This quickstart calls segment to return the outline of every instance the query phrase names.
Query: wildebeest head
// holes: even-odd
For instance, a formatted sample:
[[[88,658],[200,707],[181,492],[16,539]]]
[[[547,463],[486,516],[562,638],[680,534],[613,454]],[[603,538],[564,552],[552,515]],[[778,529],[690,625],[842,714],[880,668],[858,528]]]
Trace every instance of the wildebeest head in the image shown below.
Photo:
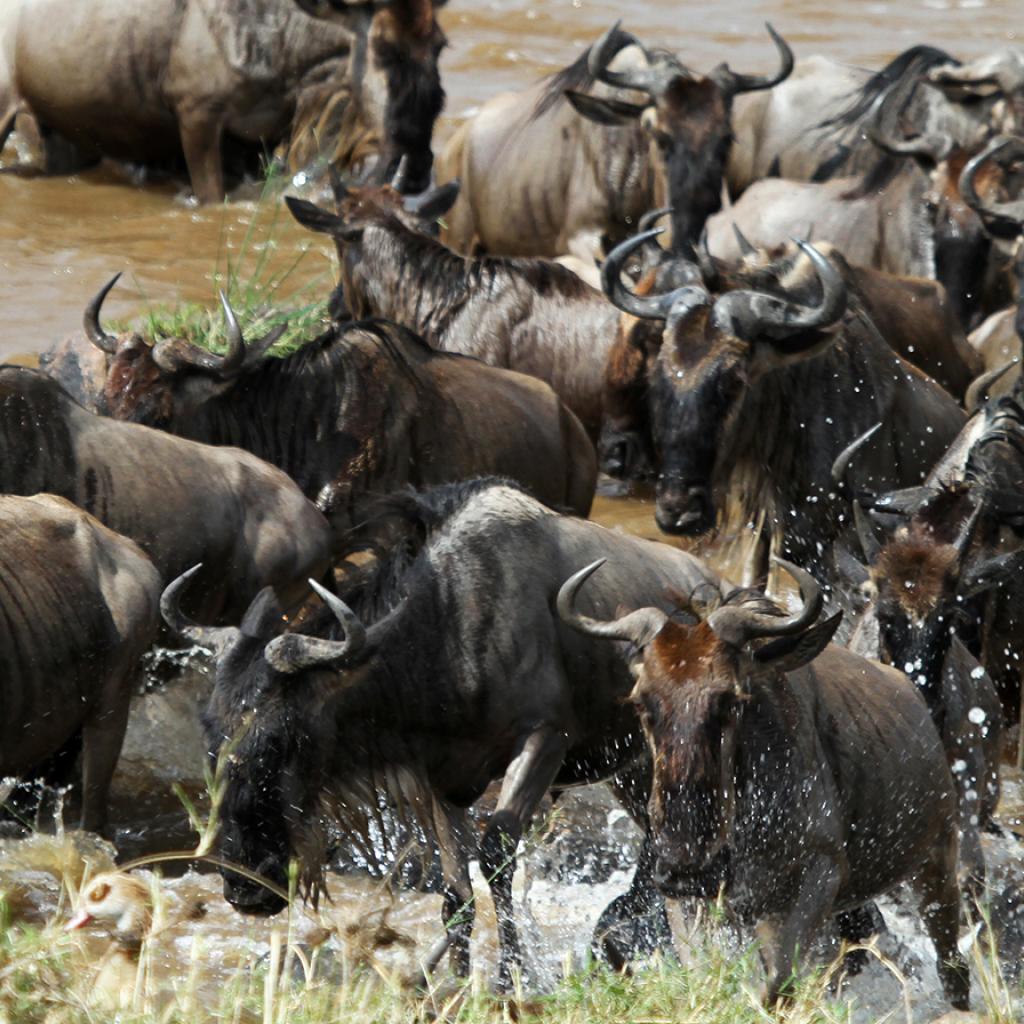
[[[1024,128],[1024,59],[1019,50],[1007,48],[964,64],[952,64],[931,69],[927,75],[928,84],[942,91],[953,102],[964,105],[991,104],[988,120],[998,131],[1019,132]]]
[[[160,606],[168,626],[195,642],[214,650],[217,658],[215,685],[202,718],[210,759],[223,794],[218,812],[220,857],[286,890],[290,860],[300,863],[300,888],[318,895],[326,853],[324,836],[318,825],[324,782],[324,762],[333,739],[325,733],[324,702],[338,685],[336,673],[308,671],[320,664],[352,666],[364,651],[365,631],[344,605],[341,615],[346,639],[337,641],[280,633],[285,622],[271,587],[265,588],[252,602],[239,627],[213,629],[197,626],[183,617],[177,601],[198,566],[175,581],[165,590]],[[282,897],[256,880],[224,868],[224,898],[243,913],[275,914],[286,904]],[[333,608],[338,599],[312,581],[309,582]]]
[[[609,256],[601,270],[605,293],[621,309],[637,317],[664,321],[663,341],[655,354],[646,354],[648,420],[658,467],[656,519],[660,528],[668,533],[692,535],[710,530],[716,520],[714,489],[726,479],[721,467],[731,466],[744,397],[763,375],[822,353],[836,337],[830,329],[842,318],[846,303],[846,286],[836,268],[810,244],[800,243],[821,281],[821,300],[813,307],[794,300],[781,288],[775,293],[737,289],[715,297],[705,286],[695,265],[690,281],[666,294],[640,297],[623,286],[621,270],[624,259],[651,235],[647,232],[622,242]]]
[[[168,427],[174,414],[181,411],[179,404],[193,406],[231,386],[238,375],[262,359],[284,331],[284,324],[248,346],[223,291],[221,298],[226,324],[226,351],[222,354],[211,352],[180,338],[161,339],[151,346],[136,332],[120,338],[109,334],[101,327],[100,314],[104,299],[120,278],[118,273],[100,290],[87,307],[83,319],[84,330],[90,341],[108,356],[108,372],[103,395],[104,411],[113,417],[161,428]]]
[[[594,79],[616,87],[647,93],[648,103],[640,105],[568,91],[568,99],[583,116],[606,125],[628,124],[638,117],[650,137],[652,161],[656,169],[656,192],[659,205],[669,201],[672,207],[673,250],[691,256],[705,220],[719,209],[724,170],[732,140],[731,115],[733,99],[739,93],[769,88],[784,80],[793,68],[793,56],[787,44],[770,25],[766,27],[782,58],[776,75],[748,75],[732,72],[724,62],[705,76],[689,69],[665,52],[649,53],[635,37],[621,31],[617,22],[591,49],[587,64]],[[648,67],[622,72],[611,70],[608,65],[625,40],[643,49]]]
[[[789,617],[759,592],[740,591],[720,603],[702,607],[698,594],[691,596],[688,609],[699,617],[696,625],[681,625],[656,608],[640,609],[609,622],[600,622],[575,611],[575,597],[585,580],[604,563],[602,559],[575,574],[561,587],[556,604],[563,620],[585,634],[625,641],[635,684],[630,696],[653,756],[654,776],[649,809],[657,856],[655,881],[668,896],[713,896],[728,877],[736,807],[737,764],[743,755],[739,745],[745,704],[752,699],[753,685],[766,683],[811,661],[827,644],[838,625],[839,615],[815,627],[822,605],[821,590],[809,574],[787,562],[778,560],[799,582],[804,607]]]
[[[432,162],[431,138],[434,124],[446,100],[438,68],[438,58],[447,41],[434,13],[444,0],[367,0],[358,3],[345,0],[294,0],[308,15],[337,22],[350,29],[354,36],[351,76],[355,99],[364,122],[380,136],[382,147],[375,177],[380,182],[391,180],[404,156],[408,164],[403,186],[411,193],[420,192],[429,185]]]

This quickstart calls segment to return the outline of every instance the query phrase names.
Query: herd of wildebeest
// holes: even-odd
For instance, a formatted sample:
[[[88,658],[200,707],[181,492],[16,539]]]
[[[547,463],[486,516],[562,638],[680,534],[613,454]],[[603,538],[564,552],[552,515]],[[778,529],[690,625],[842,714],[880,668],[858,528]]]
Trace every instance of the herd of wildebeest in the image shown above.
[[[430,0],[283,0],[153,3],[125,18],[117,50],[60,77],[48,70],[103,5],[84,5],[55,47],[51,0],[20,0],[0,42],[0,143],[14,127],[40,142],[43,166],[103,153],[139,161],[178,152],[200,200],[223,196],[225,137],[281,140],[339,90],[343,99],[317,122],[373,139],[364,175],[350,175],[355,144],[336,146],[331,209],[288,196],[296,220],[334,240],[341,270],[326,331],[283,359],[268,355],[278,333],[246,341],[225,299],[227,345],[219,354],[180,339],[108,333],[100,309],[113,280],[85,308],[85,342],[59,346],[38,369],[0,368],[0,645],[3,775],[54,779],[79,757],[82,827],[101,831],[139,659],[163,629],[214,651],[217,675],[203,723],[212,760],[221,757],[220,856],[282,886],[294,859],[307,897],[320,893],[330,844],[387,805],[411,817],[438,842],[447,936],[427,961],[467,972],[473,909],[468,859],[478,857],[498,912],[501,983],[523,962],[510,895],[517,843],[548,790],[606,780],[646,834],[630,889],[602,913],[593,949],[617,966],[666,940],[664,897],[717,897],[761,938],[770,1004],[785,994],[797,954],[829,918],[850,941],[873,932],[873,900],[904,881],[915,891],[949,1002],[966,1008],[970,984],[957,933],[986,891],[982,833],[993,829],[1001,762],[1019,731],[1024,603],[1024,430],[1018,304],[1024,281],[1024,54],[1007,50],[967,65],[933,46],[914,46],[875,72],[793,52],[770,26],[774,72],[699,71],[615,25],[560,73],[485,103],[432,159],[432,125],[444,102],[437,62],[444,40]],[[656,521],[663,533],[694,538],[738,522],[757,535],[739,585],[679,547],[640,539],[587,522],[598,474],[654,485]],[[272,915],[284,905],[275,891],[227,869],[224,896],[242,912]],[[501,793],[479,836],[466,813],[496,779]],[[793,607],[764,593],[771,566],[800,590]]]

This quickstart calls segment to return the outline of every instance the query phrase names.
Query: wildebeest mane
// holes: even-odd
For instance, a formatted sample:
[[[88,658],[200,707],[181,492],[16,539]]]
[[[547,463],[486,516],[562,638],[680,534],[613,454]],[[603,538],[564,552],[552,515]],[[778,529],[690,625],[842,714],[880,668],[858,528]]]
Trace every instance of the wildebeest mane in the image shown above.
[[[849,94],[849,102],[840,112],[820,122],[815,129],[828,133],[838,140],[847,134],[858,130],[879,96],[894,83],[901,83],[902,96],[894,112],[898,118],[906,109],[915,93],[918,79],[933,68],[946,65],[958,66],[960,62],[944,51],[928,45],[917,45],[901,53],[882,69],[870,76],[862,86]],[[857,187],[848,194],[846,198],[860,198],[885,188],[904,164],[905,159],[880,152],[878,156]],[[840,175],[848,157],[859,147],[855,144],[846,149],[843,159],[829,158],[815,172],[814,181],[824,181]]]
[[[592,47],[588,47],[570,64],[562,69],[549,75],[544,81],[544,87],[531,115],[531,120],[535,120],[546,113],[559,102],[564,102],[566,90],[587,91],[595,82],[595,78],[589,73],[588,60]],[[629,35],[620,29],[616,29],[610,45],[614,46],[614,54],[618,52],[631,42]]]

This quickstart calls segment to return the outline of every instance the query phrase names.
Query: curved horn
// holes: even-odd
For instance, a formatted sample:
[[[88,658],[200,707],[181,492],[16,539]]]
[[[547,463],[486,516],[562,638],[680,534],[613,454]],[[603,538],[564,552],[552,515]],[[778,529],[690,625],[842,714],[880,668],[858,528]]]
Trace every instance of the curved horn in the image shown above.
[[[637,229],[637,233],[641,233],[649,231],[653,228],[658,219],[666,215],[671,214],[675,209],[671,206],[667,206],[650,210],[643,214],[638,222]]]
[[[800,239],[793,239],[810,260],[819,278],[822,288],[822,299],[818,307],[810,307],[786,298],[755,291],[737,290],[720,297],[715,304],[713,316],[720,327],[741,338],[755,340],[760,337],[780,339],[801,331],[825,328],[839,320],[846,308],[846,285],[840,273],[832,263],[812,245]]]
[[[311,578],[309,584],[328,606],[344,629],[344,641],[335,641],[293,633],[285,634],[276,638],[266,645],[264,652],[265,659],[278,672],[292,674],[320,666],[353,663],[365,649],[367,636],[365,628],[357,616],[344,602]]]
[[[649,64],[651,59],[649,52],[634,35],[621,30],[621,18],[590,47],[587,62],[588,71],[593,78],[606,84],[621,88],[634,89],[652,94],[657,88],[658,80],[652,68],[632,69],[625,72],[612,71],[608,67],[613,58],[628,45],[636,45],[643,53]]]
[[[969,515],[962,525],[953,545],[958,553],[958,562],[962,564],[972,541],[983,510],[984,502],[980,499],[973,507]]]
[[[1018,359],[1014,358],[1000,367],[987,371],[976,378],[969,386],[965,394],[964,404],[968,414],[976,411],[990,399],[990,391],[993,385],[1011,369],[1019,363]]]
[[[192,580],[203,569],[203,563],[198,563],[171,582],[162,592],[160,600],[160,609],[163,620],[173,632],[188,639],[194,643],[211,648],[217,651],[237,636],[239,631],[234,627],[206,627],[196,623],[184,615],[180,608],[181,596]]]
[[[698,265],[702,279],[709,289],[714,290],[718,288],[720,281],[719,271],[710,252],[708,240],[708,231],[706,223],[697,242],[695,251]]]
[[[875,533],[870,515],[856,498],[852,504],[854,522],[856,534],[865,560],[868,565],[873,565],[881,551],[881,546]]]
[[[771,88],[788,78],[794,68],[794,54],[784,38],[776,32],[771,24],[766,22],[765,26],[780,56],[780,65],[778,71],[772,75],[739,74],[731,71],[727,65],[713,75],[722,89],[731,95],[746,92]]]
[[[920,135],[912,139],[899,139],[890,135],[884,127],[884,121],[890,100],[896,93],[898,83],[893,83],[877,97],[867,115],[864,124],[866,133],[874,145],[886,153],[897,156],[926,157],[936,163],[946,157],[954,146],[952,137],[944,133],[935,133]]]
[[[732,229],[742,257],[746,257],[752,255],[756,255],[758,250],[746,237],[736,223],[732,222]]]
[[[982,166],[990,161],[998,163],[1007,156],[1018,157],[1024,154],[1024,141],[1017,137],[1001,135],[995,138],[980,152],[970,159],[961,172],[958,185],[961,196],[968,205],[982,216],[1011,222],[1018,225],[1024,224],[1024,201],[986,204],[976,192],[975,177]]]
[[[853,457],[882,426],[883,422],[879,421],[845,447],[836,457],[831,467],[831,479],[837,491],[842,494],[846,489],[846,474]]]
[[[666,229],[656,228],[632,236],[617,245],[608,255],[601,267],[601,276],[602,288],[606,296],[617,308],[634,316],[647,319],[666,319],[672,302],[665,302],[669,295],[640,297],[627,288],[622,282],[622,269],[628,257],[642,246],[662,233]]]
[[[726,605],[717,609],[708,616],[707,623],[719,638],[730,645],[739,647],[755,639],[791,635],[802,632],[815,622],[823,606],[823,598],[819,585],[809,573],[797,566],[781,558],[773,556],[772,561],[786,570],[798,583],[803,603],[801,610],[794,616],[778,616],[765,614],[740,605]]]
[[[606,558],[600,558],[574,574],[565,581],[559,590],[556,601],[556,608],[562,621],[577,631],[587,635],[630,642],[642,646],[650,641],[666,623],[667,615],[656,608],[644,608],[630,613],[618,619],[605,622],[588,617],[576,611],[575,606],[576,595],[586,580],[605,564]]]
[[[166,372],[173,373],[185,367],[204,370],[222,377],[228,377],[240,370],[245,362],[246,350],[242,331],[225,294],[222,289],[219,294],[226,323],[227,351],[221,356],[181,339],[166,339],[156,343],[153,349],[153,357],[158,367]]]
[[[89,341],[108,355],[116,355],[118,348],[118,342],[117,338],[106,333],[100,323],[100,312],[105,298],[123,275],[118,271],[87,305],[83,315],[83,327]]]
[[[409,157],[407,153],[402,154],[391,182],[391,187],[400,194],[404,194],[408,176]]]

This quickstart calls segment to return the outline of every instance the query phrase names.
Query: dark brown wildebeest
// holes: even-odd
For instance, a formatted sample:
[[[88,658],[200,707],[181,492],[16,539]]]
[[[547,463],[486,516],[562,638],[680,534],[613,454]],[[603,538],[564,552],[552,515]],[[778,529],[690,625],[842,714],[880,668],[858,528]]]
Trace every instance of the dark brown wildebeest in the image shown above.
[[[615,385],[623,395],[630,385],[643,402],[634,420],[648,429],[657,471],[656,518],[662,531],[693,536],[713,528],[722,499],[732,491],[744,521],[753,521],[765,509],[790,558],[819,570],[827,547],[844,528],[839,505],[830,499],[832,463],[840,451],[878,420],[886,424],[869,446],[870,457],[857,460],[855,486],[889,487],[920,483],[964,423],[964,413],[945,391],[893,352],[847,290],[840,272],[812,246],[800,243],[818,281],[818,301],[806,304],[793,297],[783,281],[753,289],[737,287],[716,296],[704,283],[697,267],[691,267],[690,282],[667,294],[636,296],[624,286],[620,271],[625,258],[646,239],[643,234],[617,247],[602,267],[609,296],[627,313],[665,323],[660,345],[609,358],[608,371],[626,373]]]
[[[850,294],[873,322],[882,338],[909,363],[915,365],[957,398],[962,400],[972,382],[983,370],[982,360],[966,340],[943,285],[933,280],[891,274],[874,268],[852,265],[837,248],[829,243],[815,243],[815,247],[839,270]],[[748,247],[735,275],[752,286],[759,284],[757,270],[764,269],[768,281],[783,282],[793,295],[805,302],[815,302],[820,294],[820,285],[798,246],[791,242],[770,251]]]
[[[134,682],[133,669],[157,632],[161,576],[138,546],[62,498],[46,494],[20,497],[0,495],[0,691],[0,777],[30,775],[81,737],[82,761],[81,828],[99,832],[106,824],[108,787],[121,749]],[[5,451],[4,463],[13,457]]]
[[[108,526],[136,542],[150,558],[166,583],[197,562],[205,565],[195,594],[201,597],[197,612],[207,621],[237,618],[263,586],[274,585],[287,608],[308,592],[306,579],[327,569],[331,536],[327,522],[283,472],[244,451],[198,444],[144,427],[95,415],[77,405],[55,381],[36,370],[7,366],[0,368],[0,493],[29,495],[48,491],[74,502]]]
[[[314,108],[347,97],[357,122],[379,140],[382,173],[392,173],[402,155],[409,157],[408,187],[415,192],[429,184],[431,131],[444,101],[436,61],[444,40],[430,0],[409,0],[351,5],[341,27],[314,20],[299,8],[324,6],[295,0],[153,0],[141,5],[118,0],[98,0],[85,9],[66,0],[9,0],[0,19],[0,149],[20,116],[36,122],[51,146],[57,135],[74,144],[85,158],[107,155],[139,163],[184,158],[195,194],[203,202],[220,201],[224,195],[222,145],[229,140],[266,150],[315,117]]]
[[[620,314],[603,296],[566,267],[552,261],[502,257],[467,258],[456,254],[436,239],[414,230],[402,216],[403,198],[391,186],[351,188],[339,199],[337,215],[294,197],[285,198],[294,217],[307,228],[333,237],[340,257],[340,279],[346,302],[354,317],[381,316],[405,325],[438,349],[472,355],[489,364],[519,371],[546,381],[595,438],[601,426],[604,360],[615,339]]]
[[[960,893],[957,876],[956,796],[942,746],[923,700],[903,674],[829,644],[840,616],[815,624],[823,602],[813,577],[787,562],[779,563],[799,582],[804,607],[788,617],[758,592],[740,591],[717,603],[704,596],[690,609],[700,616],[696,626],[672,621],[660,608],[643,608],[613,621],[601,621],[573,609],[576,592],[604,561],[598,561],[569,578],[558,596],[562,619],[586,635],[626,643],[636,684],[630,695],[652,753],[654,780],[649,812],[657,856],[654,880],[667,896],[715,898],[722,886],[728,907],[742,921],[755,924],[767,970],[766,1002],[775,1005],[791,982],[796,959],[830,915],[861,905],[906,881],[912,886],[938,957],[938,970],[946,996],[957,1008],[968,1009],[969,969],[957,947]]]
[[[785,78],[793,64],[787,43],[768,27],[780,55],[780,69],[774,76],[738,74],[722,63],[706,76],[688,69],[666,51],[650,51],[617,24],[568,67],[524,91],[496,96],[455,133],[438,160],[438,181],[462,180],[462,194],[446,224],[443,238],[455,251],[520,256],[554,257],[569,253],[589,263],[602,256],[606,240],[614,244],[630,232],[643,212],[668,200],[674,206],[673,227],[677,246],[695,243],[705,218],[719,206],[723,172],[731,138],[730,114],[733,98],[741,92],[767,88]]]
[[[104,409],[115,418],[138,422],[212,445],[232,445],[250,451],[288,473],[310,499],[327,511],[337,536],[357,522],[366,502],[407,486],[421,487],[486,475],[508,476],[529,489],[540,501],[587,515],[593,500],[597,458],[580,422],[542,381],[454,354],[437,352],[408,330],[383,320],[343,323],[284,359],[265,358],[269,336],[247,347],[231,316],[228,353],[221,357],[176,339],[148,345],[137,334],[118,339],[105,333],[99,325],[100,304],[112,280],[91,304],[85,322],[93,341],[110,355]]]
[[[914,46],[895,57],[885,68],[875,72],[819,55],[800,59],[788,79],[766,92],[739,97],[733,118],[736,140],[732,148],[726,176],[734,198],[759,179],[774,176],[797,181],[820,181],[864,173],[878,164],[878,155],[864,129],[876,97],[889,88],[895,92],[892,117],[920,127],[921,134],[947,133],[961,145],[973,145],[1004,124],[998,90],[980,83],[977,91],[942,82],[942,77],[960,72],[959,62],[946,52],[929,46]],[[925,76],[937,85],[929,88]],[[883,175],[894,168],[878,169]]]
[[[944,745],[958,794],[962,862],[974,897],[981,897],[986,870],[978,831],[991,826],[1000,791],[999,771],[1003,713],[993,680],[969,651],[958,633],[970,628],[969,599],[1000,584],[1024,564],[1024,557],[967,559],[983,503],[971,511],[969,491],[949,491],[937,497],[884,546],[877,541],[865,515],[855,510],[864,557],[869,563],[856,580],[870,601],[851,640],[850,649],[867,657],[876,658],[904,672],[924,697]]]
[[[698,560],[676,549],[603,529],[587,521],[557,515],[517,489],[495,481],[473,481],[411,497],[428,537],[418,555],[389,551],[367,584],[350,597],[355,611],[321,589],[332,611],[304,627],[311,636],[285,632],[269,595],[257,600],[237,630],[189,633],[221,648],[215,686],[204,720],[212,754],[230,741],[221,818],[221,851],[225,858],[283,884],[290,857],[299,858],[303,887],[317,890],[322,881],[328,820],[358,832],[360,815],[373,812],[384,789],[409,813],[422,815],[439,840],[445,881],[444,921],[451,932],[453,967],[467,971],[473,912],[466,856],[458,841],[465,813],[494,779],[504,778],[498,802],[480,842],[479,855],[497,910],[503,981],[522,957],[510,899],[516,847],[523,831],[548,788],[607,780],[643,826],[651,773],[633,712],[621,702],[632,683],[614,646],[585,639],[559,622],[552,606],[561,581],[580,562],[607,555],[616,567],[590,595],[589,611],[609,615],[620,600],[639,607],[661,601],[667,587],[729,592],[732,588]],[[601,916],[597,941],[617,916],[651,912],[659,903],[650,888],[650,856],[645,846],[630,891]],[[262,886],[227,872],[224,895],[239,910],[262,914],[279,912],[284,903]],[[163,599],[171,625],[184,625],[173,608],[182,584],[175,584]]]
[[[707,220],[710,251],[729,261],[741,255],[735,227],[756,246],[770,248],[784,243],[791,237],[812,235],[815,241],[834,244],[851,264],[876,268],[896,274],[938,280],[945,286],[959,322],[966,331],[981,308],[988,275],[991,241],[980,219],[961,194],[959,181],[968,159],[979,148],[966,149],[957,145],[949,134],[930,133],[908,140],[882,129],[886,108],[892,104],[892,92],[880,95],[867,130],[875,144],[895,161],[895,170],[880,179],[873,172],[816,182],[797,182],[767,178],[750,186],[733,206]]]

